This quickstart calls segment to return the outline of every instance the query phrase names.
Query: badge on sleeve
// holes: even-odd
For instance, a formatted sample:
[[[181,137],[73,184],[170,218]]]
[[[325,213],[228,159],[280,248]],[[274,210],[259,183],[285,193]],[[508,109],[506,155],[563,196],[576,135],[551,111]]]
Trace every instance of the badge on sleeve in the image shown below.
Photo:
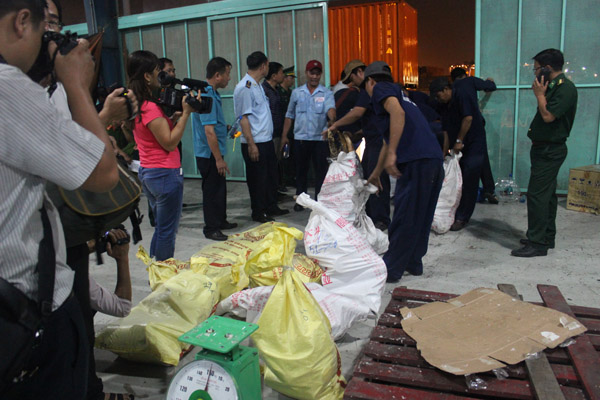
[[[246,83],[246,88],[251,88],[252,83],[250,82],[252,81],[247,80]]]

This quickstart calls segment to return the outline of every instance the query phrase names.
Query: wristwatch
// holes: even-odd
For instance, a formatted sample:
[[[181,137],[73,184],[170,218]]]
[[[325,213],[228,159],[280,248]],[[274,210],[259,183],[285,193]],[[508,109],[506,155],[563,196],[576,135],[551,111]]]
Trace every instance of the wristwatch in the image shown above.
[[[458,139],[456,139],[456,143],[458,143],[462,144],[464,142],[462,140]]]

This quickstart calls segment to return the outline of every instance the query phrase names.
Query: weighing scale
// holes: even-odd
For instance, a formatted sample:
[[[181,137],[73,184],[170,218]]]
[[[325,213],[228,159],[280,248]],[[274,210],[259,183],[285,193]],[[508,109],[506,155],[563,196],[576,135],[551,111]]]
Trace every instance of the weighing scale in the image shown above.
[[[168,389],[167,400],[258,400],[262,399],[258,349],[238,345],[246,338],[258,329],[258,325],[219,316],[212,316],[198,326],[179,337],[180,341],[201,347],[201,351],[197,353],[194,361],[182,367],[173,378]]]

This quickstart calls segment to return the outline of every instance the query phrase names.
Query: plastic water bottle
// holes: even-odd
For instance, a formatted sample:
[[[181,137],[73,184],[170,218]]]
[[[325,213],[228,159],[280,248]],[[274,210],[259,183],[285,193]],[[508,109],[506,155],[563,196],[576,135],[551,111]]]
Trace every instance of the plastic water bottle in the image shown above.
[[[289,143],[286,143],[283,148],[283,155],[282,155],[285,159],[289,158],[290,154],[289,147]]]

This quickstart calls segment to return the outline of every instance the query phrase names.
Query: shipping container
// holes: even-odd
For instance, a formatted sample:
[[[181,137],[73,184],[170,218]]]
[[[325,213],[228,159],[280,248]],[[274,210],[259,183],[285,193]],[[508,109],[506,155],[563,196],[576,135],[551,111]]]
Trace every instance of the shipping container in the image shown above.
[[[411,86],[418,84],[417,18],[417,12],[407,3],[400,1],[386,1],[361,4],[343,5],[329,7],[328,13],[330,73],[332,83],[337,82],[346,63],[353,59],[359,59],[368,64],[377,60],[383,60],[390,65],[395,81]]]

